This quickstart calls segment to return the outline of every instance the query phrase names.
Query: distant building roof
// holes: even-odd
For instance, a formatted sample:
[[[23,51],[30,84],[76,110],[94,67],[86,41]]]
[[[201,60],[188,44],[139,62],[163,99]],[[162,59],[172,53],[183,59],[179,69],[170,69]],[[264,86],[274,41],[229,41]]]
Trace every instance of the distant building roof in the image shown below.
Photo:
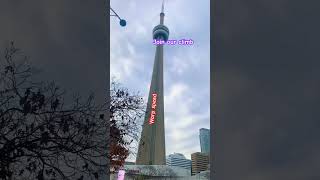
[[[131,162],[127,161],[123,164],[128,165],[135,165],[135,162]]]
[[[179,153],[174,153],[169,155],[166,157],[178,158],[182,159],[186,159],[186,158],[183,154]]]

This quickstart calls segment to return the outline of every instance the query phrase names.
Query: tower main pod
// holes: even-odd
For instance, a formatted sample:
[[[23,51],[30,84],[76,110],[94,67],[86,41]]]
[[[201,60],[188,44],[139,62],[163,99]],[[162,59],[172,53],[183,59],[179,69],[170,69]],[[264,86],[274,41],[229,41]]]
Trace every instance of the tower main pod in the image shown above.
[[[166,165],[165,152],[165,141],[164,118],[164,107],[163,84],[163,45],[157,45],[156,50],[154,63],[151,83],[149,93],[146,112],[140,141],[138,151],[136,162],[137,165]],[[169,36],[169,30],[164,24],[164,7],[162,3],[162,10],[160,14],[160,24],[154,27],[153,32],[153,39],[167,41]]]

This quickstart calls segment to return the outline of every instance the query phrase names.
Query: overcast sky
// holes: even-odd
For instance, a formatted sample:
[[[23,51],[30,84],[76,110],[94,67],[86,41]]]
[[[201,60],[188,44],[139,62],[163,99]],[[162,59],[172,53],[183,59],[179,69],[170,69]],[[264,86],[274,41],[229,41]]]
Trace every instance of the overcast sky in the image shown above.
[[[210,17],[209,0],[192,1],[190,0],[171,0],[165,2],[165,25],[169,28],[170,32],[169,39],[191,39],[195,42],[192,46],[172,45],[168,45],[164,47],[164,96],[165,119],[166,151],[166,155],[176,152],[183,153],[189,160],[191,153],[200,151],[199,132],[199,128],[210,128],[210,76],[210,58]],[[150,85],[155,53],[155,47],[152,43],[152,29],[159,23],[162,0],[153,1],[147,0],[111,0],[111,6],[117,13],[121,17],[127,21],[127,27],[121,27],[117,18],[111,17],[110,21],[111,55],[110,70],[111,76],[115,77],[125,86],[134,91],[138,91],[146,98],[148,94]]]

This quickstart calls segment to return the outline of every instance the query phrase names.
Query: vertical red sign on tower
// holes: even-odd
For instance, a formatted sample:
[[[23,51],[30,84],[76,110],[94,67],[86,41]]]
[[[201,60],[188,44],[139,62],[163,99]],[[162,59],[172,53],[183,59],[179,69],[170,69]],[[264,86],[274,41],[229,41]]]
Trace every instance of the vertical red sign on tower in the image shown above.
[[[154,124],[155,120],[156,112],[157,95],[158,94],[154,93],[152,95],[151,111],[151,112],[149,120],[149,124],[151,124],[149,125]]]

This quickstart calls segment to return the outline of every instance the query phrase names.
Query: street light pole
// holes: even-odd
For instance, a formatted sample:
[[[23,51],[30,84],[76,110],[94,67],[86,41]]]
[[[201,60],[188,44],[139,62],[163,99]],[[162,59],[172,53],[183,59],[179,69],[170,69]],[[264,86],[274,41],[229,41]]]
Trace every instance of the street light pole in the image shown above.
[[[120,18],[120,17],[110,6],[110,10],[115,14],[110,14],[110,16],[116,16],[119,20],[120,25],[124,27],[125,25],[126,27],[126,20]]]

